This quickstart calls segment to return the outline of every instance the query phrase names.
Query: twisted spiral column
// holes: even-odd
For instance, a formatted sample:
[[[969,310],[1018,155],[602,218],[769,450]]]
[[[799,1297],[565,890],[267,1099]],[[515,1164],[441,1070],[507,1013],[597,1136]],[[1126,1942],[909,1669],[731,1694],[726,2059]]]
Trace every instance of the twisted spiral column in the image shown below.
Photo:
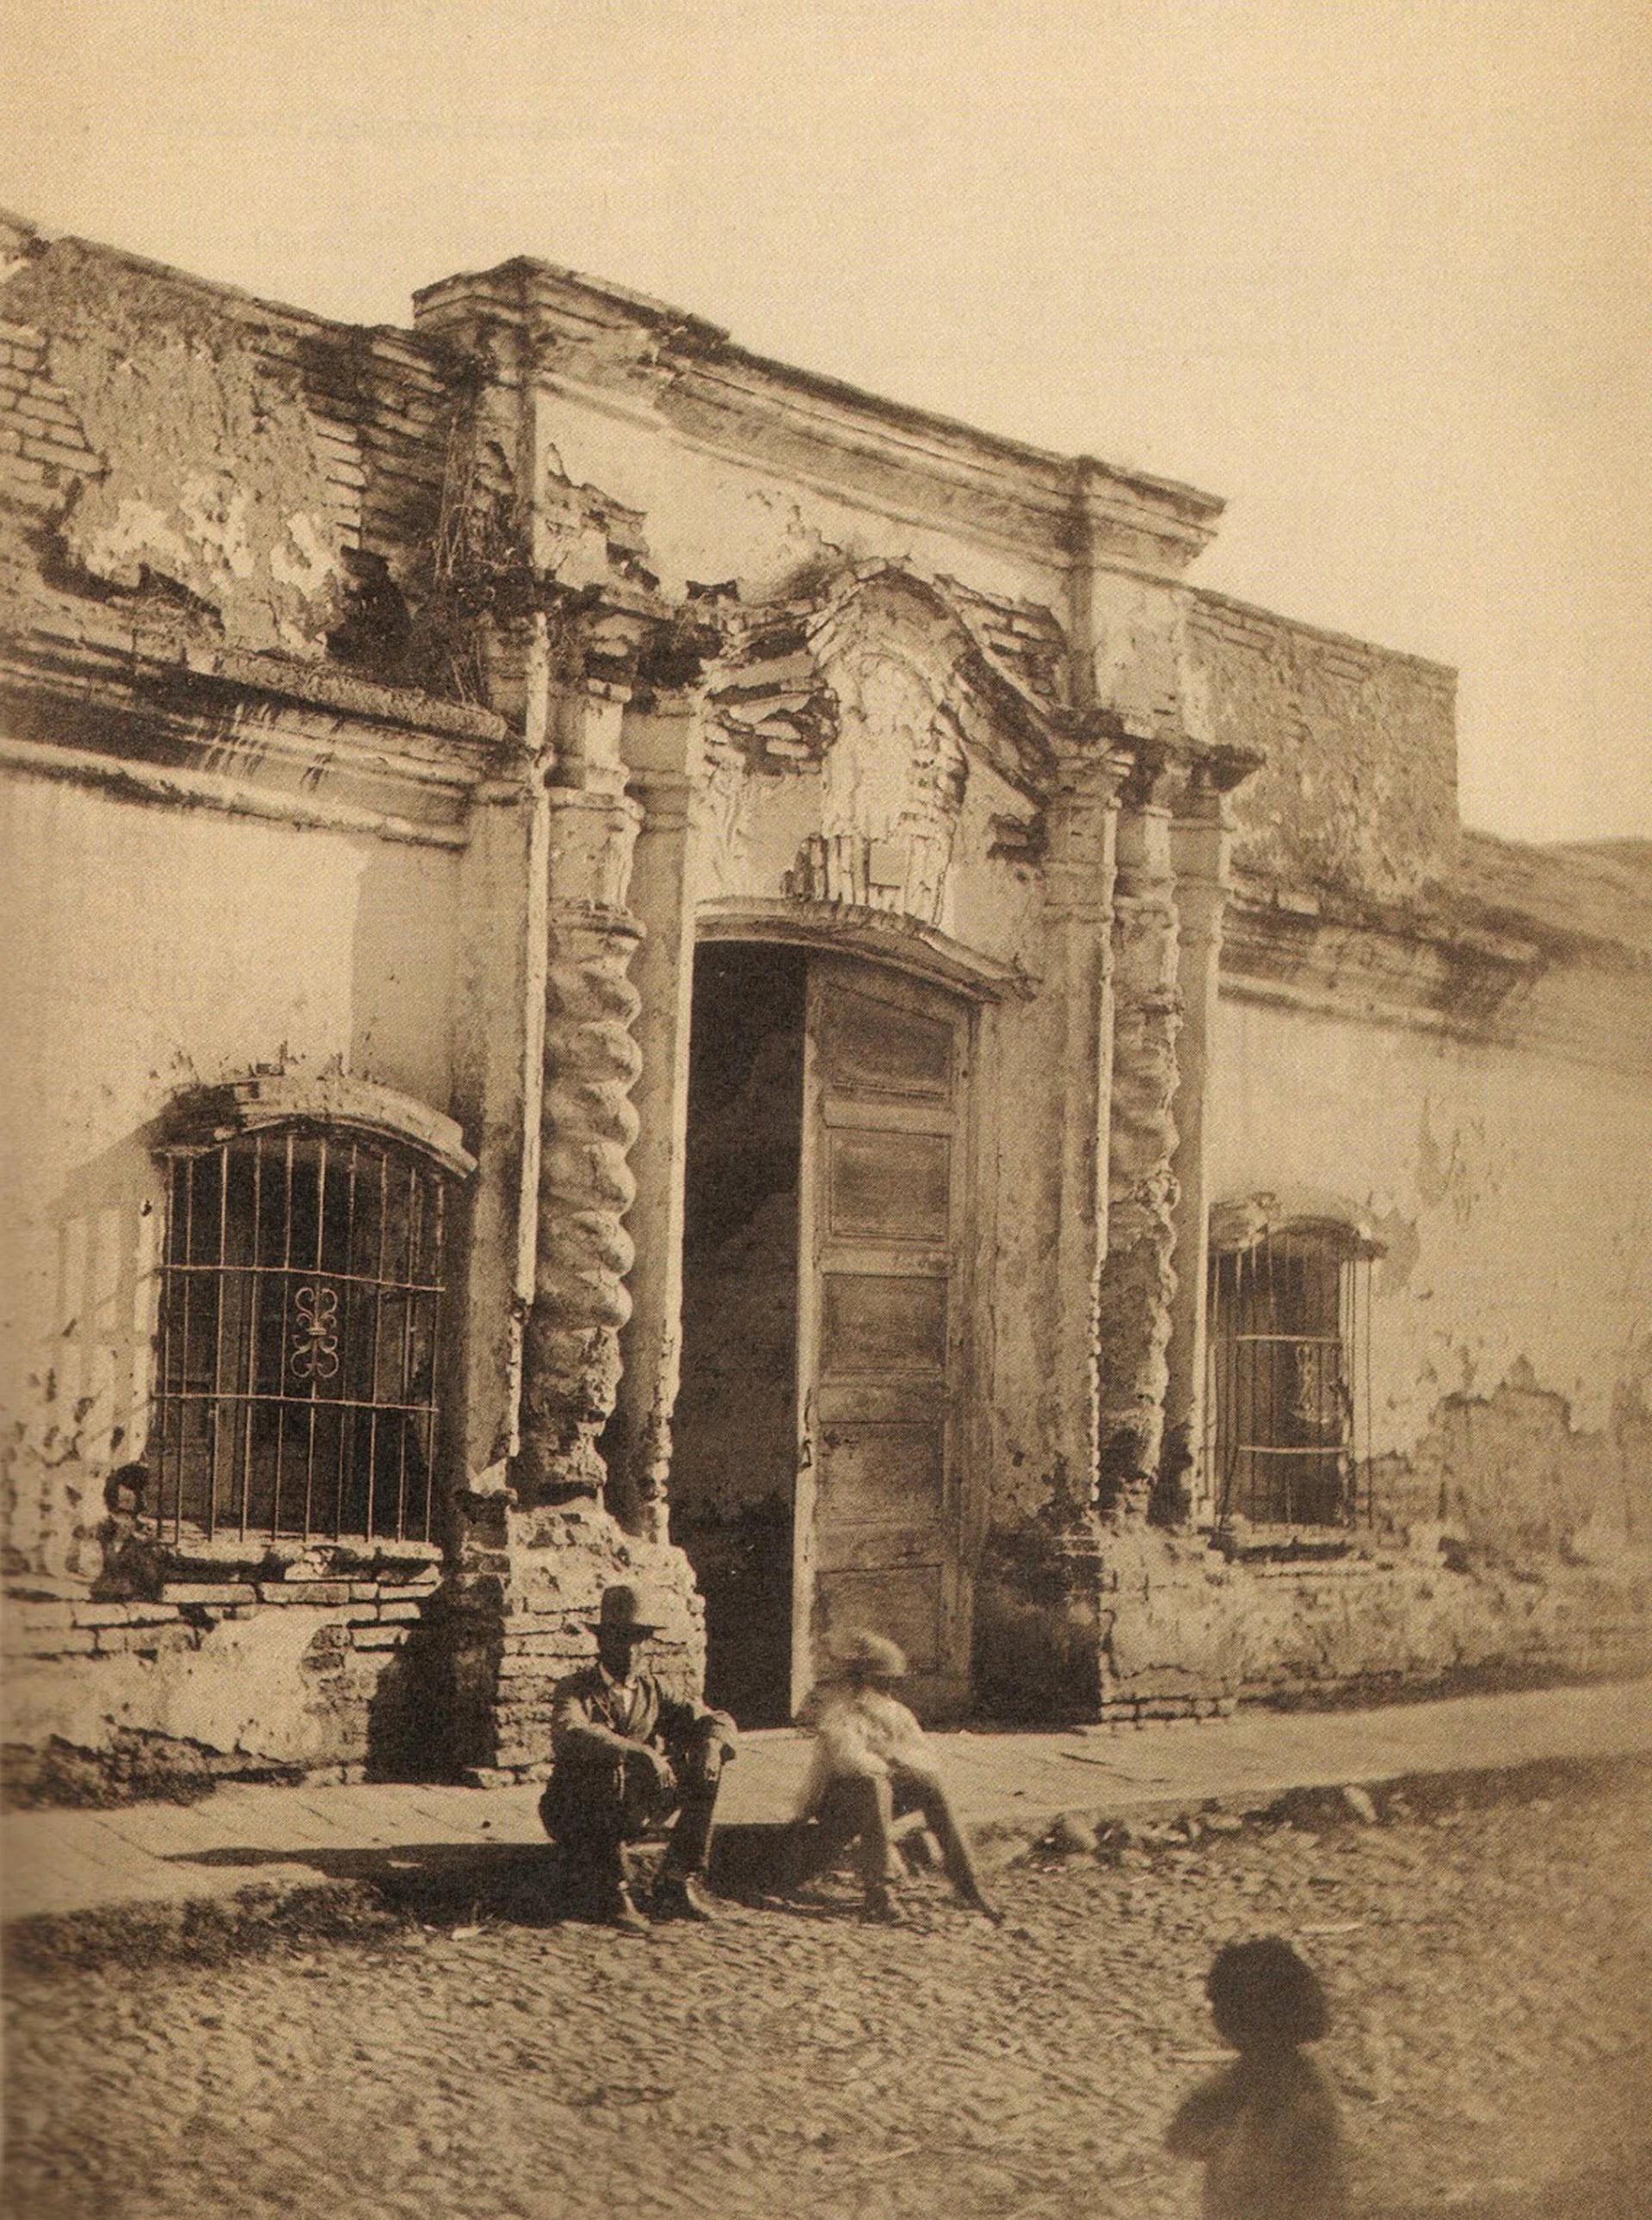
[[[619,1335],[631,1311],[625,1281],[634,1251],[622,1221],[636,1194],[628,1158],[639,1124],[629,1097],[642,1067],[633,1029],[641,1004],[627,973],[641,930],[625,906],[640,809],[624,795],[575,789],[552,789],[548,978],[535,1293],[525,1337],[521,1445],[514,1478],[524,1503],[549,1503],[602,1494],[605,1475],[596,1441],[614,1406],[620,1369]]]

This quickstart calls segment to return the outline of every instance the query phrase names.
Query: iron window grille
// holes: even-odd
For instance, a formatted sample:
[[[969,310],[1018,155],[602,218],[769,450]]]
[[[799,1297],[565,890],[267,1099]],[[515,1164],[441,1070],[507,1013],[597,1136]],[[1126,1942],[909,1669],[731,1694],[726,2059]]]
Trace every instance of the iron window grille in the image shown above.
[[[430,1541],[439,1419],[439,1335],[446,1247],[446,1178],[424,1155],[378,1138],[292,1124],[165,1152],[169,1209],[161,1268],[158,1380],[149,1446],[160,1536]]]
[[[1333,1225],[1267,1229],[1248,1245],[1211,1253],[1208,1289],[1207,1478],[1219,1528],[1237,1519],[1276,1525],[1345,1526],[1370,1513],[1370,1261],[1350,1228]]]

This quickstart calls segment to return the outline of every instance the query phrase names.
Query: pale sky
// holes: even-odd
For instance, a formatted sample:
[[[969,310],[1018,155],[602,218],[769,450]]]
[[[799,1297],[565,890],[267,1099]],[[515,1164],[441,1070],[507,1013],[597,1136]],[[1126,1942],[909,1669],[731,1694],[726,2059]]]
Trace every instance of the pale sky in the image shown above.
[[[1522,839],[1652,834],[1652,13],[1645,0],[1,0],[0,201],[39,221],[354,322],[408,321],[415,286],[527,253],[657,296],[722,324],[746,347],[1032,443],[1194,482],[1231,504],[1194,578],[1244,599],[1457,666],[1463,811],[1469,822]]]

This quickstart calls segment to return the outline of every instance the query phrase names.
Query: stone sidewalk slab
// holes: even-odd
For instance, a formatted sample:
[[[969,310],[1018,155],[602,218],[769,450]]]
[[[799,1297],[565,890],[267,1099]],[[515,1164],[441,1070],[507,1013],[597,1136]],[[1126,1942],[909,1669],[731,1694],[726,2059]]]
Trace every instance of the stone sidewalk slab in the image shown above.
[[[1064,1810],[1115,1817],[1213,1802],[1268,1801],[1294,1788],[1379,1783],[1408,1775],[1483,1772],[1555,1761],[1602,1762],[1652,1754],[1652,1681],[1328,1712],[1241,1712],[1224,1718],[1003,1733],[952,1732],[936,1736],[957,1799],[970,1824],[988,1833],[1033,1833]],[[742,1779],[745,1759],[730,1770],[719,1813],[735,1824],[783,1816],[779,1805],[794,1805],[807,1763],[807,1737],[788,1731],[750,1739],[757,1762]]]
[[[964,1820],[988,1841],[1032,1841],[1066,1811],[1094,1818],[1141,1817],[1210,1805],[1259,1805],[1296,1788],[1378,1785],[1410,1776],[1485,1774],[1551,1762],[1598,1763],[1652,1757],[1652,1680],[1329,1712],[1241,1712],[1225,1718],[1008,1732],[957,1730],[934,1737]],[[231,1783],[198,1804],[14,1813],[0,1823],[0,1911],[9,1922],[137,1906],[226,1900],[252,1886],[263,1898],[395,1869],[399,1855],[468,1857],[542,1842],[534,1785],[481,1789],[422,1784],[284,1787]],[[726,1777],[719,1818],[732,1827],[777,1824],[792,1816],[808,1764],[809,1737],[787,1728],[750,1733]]]

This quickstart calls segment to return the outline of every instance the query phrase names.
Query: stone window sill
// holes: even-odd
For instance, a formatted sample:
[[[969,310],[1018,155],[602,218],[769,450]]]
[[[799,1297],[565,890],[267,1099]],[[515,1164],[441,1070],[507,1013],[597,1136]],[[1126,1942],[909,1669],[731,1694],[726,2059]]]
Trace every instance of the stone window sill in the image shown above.
[[[330,1581],[396,1583],[431,1577],[444,1563],[441,1545],[413,1539],[396,1541],[358,1537],[302,1543],[296,1540],[271,1541],[267,1537],[192,1535],[186,1526],[181,1535],[158,1538],[139,1523],[109,1568],[116,1587],[208,1581],[261,1584]]]
[[[1246,1523],[1211,1530],[1210,1546],[1234,1562],[1305,1566],[1371,1562],[1362,1537],[1348,1528],[1316,1525],[1263,1525]]]

